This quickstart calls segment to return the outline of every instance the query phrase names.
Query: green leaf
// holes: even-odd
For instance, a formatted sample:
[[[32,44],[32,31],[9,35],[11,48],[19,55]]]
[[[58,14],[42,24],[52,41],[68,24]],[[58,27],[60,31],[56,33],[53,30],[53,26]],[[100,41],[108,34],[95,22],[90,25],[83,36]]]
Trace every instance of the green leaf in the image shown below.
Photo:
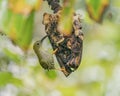
[[[19,55],[14,53],[15,52],[12,52],[6,48],[3,49],[5,54],[12,60],[19,64],[19,63],[21,60]]]
[[[31,13],[32,10],[38,10],[41,5],[43,1],[44,0],[8,0],[8,5],[11,10],[15,13],[18,13],[26,15],[27,13],[27,15]]]
[[[101,22],[102,21],[102,17],[109,4],[109,0],[86,0],[87,11],[88,11],[90,17],[97,22]]]
[[[25,25],[23,26],[19,36],[19,38],[21,39],[17,40],[17,42],[20,46],[21,47],[25,50],[29,48],[28,47],[31,42],[33,33],[33,29],[34,17],[34,11],[32,11],[32,12],[26,20],[27,21],[23,24]]]
[[[21,80],[20,80],[16,78],[14,78],[12,74],[8,72],[0,72],[0,87],[3,86],[4,86],[9,83],[16,84],[14,85],[18,86],[22,84]]]
[[[75,96],[75,93],[77,89],[77,87],[73,85],[74,86],[64,86],[66,85],[63,86],[60,82],[61,86],[60,84],[58,88],[61,92],[62,93],[64,93],[63,96]],[[61,82],[62,82],[62,81],[61,80]]]
[[[65,35],[70,35],[71,34],[72,26],[72,19],[74,11],[73,9],[75,1],[76,0],[69,0],[71,1],[67,0],[69,1],[66,0],[64,3],[64,5],[61,16],[58,28],[59,31]]]
[[[49,70],[51,71],[47,71],[45,72],[48,78],[53,79],[55,79],[57,77],[57,73],[53,70]]]
[[[21,14],[16,14],[11,11],[12,10],[7,10],[5,14],[5,18],[4,16],[2,23],[3,21],[2,28],[3,26],[3,31],[8,35],[13,42],[19,46],[25,51],[28,49],[30,42],[31,44],[33,30],[34,16],[34,11],[30,12],[32,13],[27,16],[25,16]]]

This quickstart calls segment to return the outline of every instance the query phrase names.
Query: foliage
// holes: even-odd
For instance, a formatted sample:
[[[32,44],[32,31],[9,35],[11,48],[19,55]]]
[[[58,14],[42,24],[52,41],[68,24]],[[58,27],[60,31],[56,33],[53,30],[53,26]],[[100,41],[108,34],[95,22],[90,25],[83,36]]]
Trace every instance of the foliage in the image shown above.
[[[120,77],[119,75],[120,71],[120,62],[119,64],[120,56],[120,43],[119,45],[120,40],[119,36],[120,24],[120,1],[118,0],[75,0],[65,0],[61,2],[64,6],[61,19],[60,28],[64,34],[68,34],[71,27],[71,15],[73,11],[80,12],[81,18],[84,18],[82,22],[84,37],[84,41],[82,62],[78,70],[68,77],[65,77],[62,72],[55,70],[51,71],[47,71],[43,70],[39,64],[38,60],[34,53],[32,48],[35,41],[41,39],[45,34],[44,30],[44,26],[41,24],[43,15],[42,14],[47,11],[52,12],[47,4],[41,0],[0,0],[0,43],[0,95],[3,96],[119,96],[120,88],[120,83],[119,85]],[[48,41],[49,40],[45,40],[43,47],[51,52],[52,49]],[[56,67],[59,68],[56,59],[54,58]],[[65,5],[65,2],[68,2],[68,5]]]
[[[0,87],[3,86],[4,86],[9,83],[12,83],[16,85],[17,87],[17,85],[21,85],[22,83],[19,79],[15,78],[10,72],[0,72],[0,79],[1,77],[0,82]]]
[[[102,16],[106,9],[109,5],[109,0],[96,0],[98,1],[94,0],[86,0],[87,9],[91,18],[98,22],[101,22]]]

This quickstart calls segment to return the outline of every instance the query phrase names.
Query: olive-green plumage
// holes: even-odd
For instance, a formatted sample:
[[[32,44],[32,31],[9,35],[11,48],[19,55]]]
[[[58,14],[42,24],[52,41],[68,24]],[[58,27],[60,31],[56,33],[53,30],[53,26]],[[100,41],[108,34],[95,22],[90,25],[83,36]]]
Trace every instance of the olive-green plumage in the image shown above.
[[[39,62],[42,67],[43,68],[48,70],[55,69],[54,64],[54,60],[52,54],[48,53],[47,51],[42,48],[42,40],[38,40],[40,41],[37,41],[34,43],[33,48],[39,60]]]

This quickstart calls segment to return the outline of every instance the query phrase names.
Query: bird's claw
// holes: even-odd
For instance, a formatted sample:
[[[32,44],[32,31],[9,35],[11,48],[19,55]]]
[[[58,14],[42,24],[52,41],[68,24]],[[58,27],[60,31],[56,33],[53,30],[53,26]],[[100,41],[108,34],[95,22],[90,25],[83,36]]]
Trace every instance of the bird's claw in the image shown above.
[[[56,53],[58,50],[58,48],[54,49],[56,50],[53,50],[52,54],[56,54]]]

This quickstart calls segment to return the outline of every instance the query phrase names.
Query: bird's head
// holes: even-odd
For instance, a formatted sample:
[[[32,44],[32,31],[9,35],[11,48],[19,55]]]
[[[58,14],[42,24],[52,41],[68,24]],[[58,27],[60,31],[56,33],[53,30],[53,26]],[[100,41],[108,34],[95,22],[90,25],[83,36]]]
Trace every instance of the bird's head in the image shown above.
[[[33,46],[33,48],[35,51],[39,49],[41,45],[41,41],[39,40],[40,41],[36,41]]]

